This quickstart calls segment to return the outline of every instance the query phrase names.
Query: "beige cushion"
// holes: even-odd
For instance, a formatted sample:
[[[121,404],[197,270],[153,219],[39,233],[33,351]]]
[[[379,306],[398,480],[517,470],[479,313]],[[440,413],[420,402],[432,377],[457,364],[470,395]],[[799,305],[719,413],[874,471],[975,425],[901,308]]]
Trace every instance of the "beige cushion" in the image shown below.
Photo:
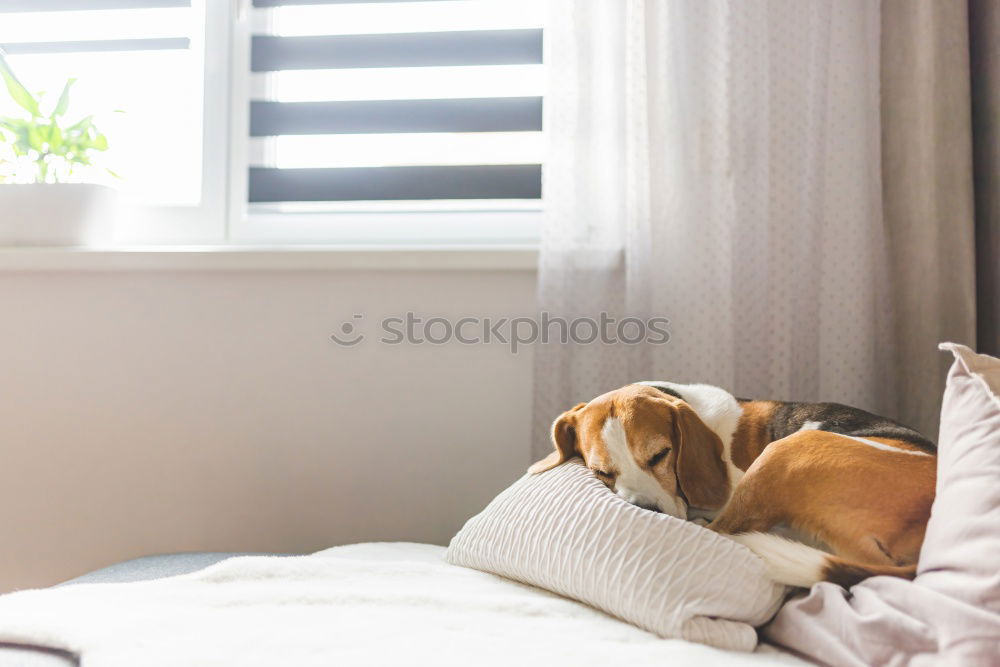
[[[561,594],[588,604],[665,638],[681,638],[721,648],[750,651],[757,645],[755,627],[769,621],[780,605],[786,590],[766,577],[763,562],[746,548],[697,525],[630,505],[613,494],[577,459],[539,475],[523,477],[495,498],[484,511],[472,518],[452,540],[445,557],[451,563],[490,572]]]

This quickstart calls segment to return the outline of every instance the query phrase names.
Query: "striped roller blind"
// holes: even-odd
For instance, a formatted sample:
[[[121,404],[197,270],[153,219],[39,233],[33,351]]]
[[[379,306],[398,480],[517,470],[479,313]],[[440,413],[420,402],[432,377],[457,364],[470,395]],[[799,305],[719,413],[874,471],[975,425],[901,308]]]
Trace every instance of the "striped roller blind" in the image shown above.
[[[542,57],[541,3],[536,0],[417,0],[386,2],[347,0],[254,0],[251,69],[249,202],[254,203],[305,202],[367,202],[441,200],[535,200],[541,197]]]

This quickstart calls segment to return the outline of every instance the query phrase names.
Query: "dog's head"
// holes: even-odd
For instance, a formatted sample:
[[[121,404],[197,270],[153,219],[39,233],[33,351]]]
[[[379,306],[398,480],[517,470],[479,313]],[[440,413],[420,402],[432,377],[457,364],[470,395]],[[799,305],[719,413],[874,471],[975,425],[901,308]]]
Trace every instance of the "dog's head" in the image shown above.
[[[552,468],[575,456],[581,456],[595,475],[620,497],[630,503],[686,519],[688,506],[711,510],[722,508],[729,496],[729,481],[720,438],[704,424],[688,403],[646,385],[631,384],[580,404],[562,414],[552,425],[552,439],[556,450],[529,468],[529,472],[538,473]]]

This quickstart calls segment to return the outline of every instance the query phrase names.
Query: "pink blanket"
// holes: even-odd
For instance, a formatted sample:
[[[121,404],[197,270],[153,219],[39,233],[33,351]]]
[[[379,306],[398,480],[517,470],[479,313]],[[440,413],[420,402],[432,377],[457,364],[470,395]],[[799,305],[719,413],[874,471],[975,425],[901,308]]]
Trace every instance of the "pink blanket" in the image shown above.
[[[929,665],[1000,666],[1000,360],[951,343],[941,345],[957,357],[949,375],[943,404],[938,463],[937,493],[914,582],[882,576],[867,580],[847,591],[828,582],[816,585],[807,595],[788,602],[763,632],[768,639],[820,663],[835,665]]]
[[[876,577],[852,588],[850,592],[832,583],[816,584],[808,595],[787,603],[772,622],[763,630],[766,638],[822,664],[865,667],[873,665],[1000,666],[1000,616],[987,610],[958,600],[913,582],[887,577]]]

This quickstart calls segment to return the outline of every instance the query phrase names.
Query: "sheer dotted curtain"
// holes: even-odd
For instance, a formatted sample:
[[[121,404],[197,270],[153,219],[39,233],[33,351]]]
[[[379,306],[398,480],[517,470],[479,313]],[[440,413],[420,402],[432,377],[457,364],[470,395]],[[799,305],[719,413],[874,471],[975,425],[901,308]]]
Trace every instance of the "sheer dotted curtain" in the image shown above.
[[[550,145],[544,185],[546,211],[540,264],[539,309],[563,317],[629,316],[670,318],[671,341],[661,345],[548,344],[536,349],[534,454],[548,452],[547,427],[560,411],[630,381],[651,379],[719,384],[739,395],[794,400],[834,400],[893,415],[896,396],[889,367],[894,355],[880,176],[879,3],[868,0],[716,0],[553,0],[546,40],[549,87],[546,98],[546,134]]]

